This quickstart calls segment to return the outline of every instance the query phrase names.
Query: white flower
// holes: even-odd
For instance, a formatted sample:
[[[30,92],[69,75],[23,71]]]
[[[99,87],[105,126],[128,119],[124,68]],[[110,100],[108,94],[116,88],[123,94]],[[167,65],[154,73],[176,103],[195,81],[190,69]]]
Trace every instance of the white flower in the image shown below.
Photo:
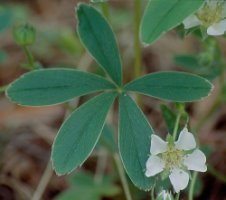
[[[205,172],[207,169],[206,164],[206,158],[203,152],[196,148],[196,142],[194,136],[190,133],[186,127],[180,132],[177,142],[166,142],[156,135],[153,134],[151,140],[151,145],[150,152],[151,154],[146,163],[146,170],[145,175],[148,177],[154,176],[159,173],[164,171],[169,172],[169,179],[172,184],[174,189],[177,194],[181,190],[185,189],[187,187],[189,180],[189,175],[188,170],[192,170],[201,172]]]
[[[224,0],[206,0],[202,7],[195,13],[186,18],[183,22],[185,30],[186,29],[187,29],[201,25],[207,28],[207,34],[210,35],[216,36],[223,35],[226,30],[226,1]]]

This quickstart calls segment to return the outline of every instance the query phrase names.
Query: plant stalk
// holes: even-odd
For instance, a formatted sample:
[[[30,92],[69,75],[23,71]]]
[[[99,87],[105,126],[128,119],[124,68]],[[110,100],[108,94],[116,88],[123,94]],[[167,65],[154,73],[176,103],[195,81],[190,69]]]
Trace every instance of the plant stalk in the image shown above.
[[[154,192],[155,188],[155,185],[154,185],[151,190],[151,200],[155,200],[155,190]]]
[[[53,174],[52,166],[51,161],[49,161],[44,172],[36,189],[31,199],[32,200],[38,200],[42,199],[42,196],[45,191],[48,184]]]
[[[141,74],[142,56],[141,52],[141,48],[139,36],[139,31],[141,16],[141,0],[135,0],[134,7],[134,60],[134,77],[136,78],[140,76]]]
[[[177,194],[175,198],[175,200],[179,200],[180,196],[180,192],[178,193]]]
[[[138,78],[141,74],[142,64],[142,56],[140,40],[139,35],[139,30],[141,18],[141,11],[142,1],[140,0],[135,0],[134,3],[134,77],[133,77],[134,79]],[[136,96],[136,100],[138,104],[142,107],[142,103],[141,100],[140,95],[137,94]]]
[[[35,67],[34,59],[32,54],[26,45],[25,47],[24,45],[23,49],[26,55],[28,62],[30,71],[31,69],[32,71]]]
[[[116,152],[115,154],[114,152],[113,157],[115,161],[116,166],[120,177],[123,189],[125,194],[126,200],[132,200],[131,194],[129,188],[129,187],[125,174],[124,169],[121,162],[119,155]]]
[[[102,148],[99,152],[97,160],[96,172],[95,173],[94,179],[95,183],[99,184],[101,183],[103,179],[104,173],[107,163],[107,152],[105,152],[104,148],[102,151]]]
[[[188,199],[191,200],[193,200],[194,192],[195,183],[197,179],[198,172],[194,172],[193,175],[192,180],[190,184],[189,191],[189,195]]]
[[[174,127],[173,136],[174,142],[176,139],[177,133],[179,126],[179,124],[181,116],[181,111],[179,111],[179,113],[177,115],[176,121]]]

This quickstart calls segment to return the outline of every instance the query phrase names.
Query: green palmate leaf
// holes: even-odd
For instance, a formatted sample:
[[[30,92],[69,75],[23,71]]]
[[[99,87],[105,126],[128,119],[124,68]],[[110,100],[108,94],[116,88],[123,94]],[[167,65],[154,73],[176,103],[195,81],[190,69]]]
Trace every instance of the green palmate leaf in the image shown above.
[[[135,91],[146,95],[155,97],[160,99],[179,102],[190,102],[200,100],[204,97],[209,95],[213,87],[211,83],[207,80],[199,76],[193,75],[189,73],[179,72],[158,72],[154,73],[141,77],[136,80],[129,83],[124,88],[129,91]]]
[[[52,156],[53,166],[57,174],[62,175],[70,172],[74,169],[81,165],[87,158],[92,151],[100,136],[101,131],[102,131],[107,113],[116,96],[116,93],[105,93],[98,96],[90,100],[72,113],[70,117],[66,120],[60,129],[55,139],[52,149]]]
[[[204,0],[150,0],[145,11],[141,24],[141,38],[143,42],[148,44],[152,43],[157,39],[164,33],[175,27],[180,24],[183,20],[195,11],[202,5],[203,1]]]
[[[34,106],[49,105],[60,103],[71,100],[72,98],[80,96],[86,94],[101,90],[110,89],[114,89],[115,86],[110,82],[106,80],[99,76],[93,75],[93,74],[70,69],[47,69],[43,70],[38,70],[27,73],[19,78],[8,87],[7,92],[7,96],[14,102],[24,105]]]
[[[122,79],[122,75],[121,62],[118,49],[114,35],[109,25],[102,15],[98,11],[92,7],[84,4],[80,4],[77,9],[78,25],[78,31],[81,40],[84,44],[87,49],[98,63],[111,77],[118,85],[121,85]]]
[[[147,120],[142,112],[131,98],[131,97],[125,94],[120,95],[119,108],[119,116],[120,114],[119,122],[119,148],[121,157],[125,168],[127,173],[134,184],[139,188],[144,190],[148,190],[152,187],[153,181],[152,179],[145,176],[145,171],[146,167],[145,165],[148,158],[149,152],[150,154],[151,135],[153,131]]]

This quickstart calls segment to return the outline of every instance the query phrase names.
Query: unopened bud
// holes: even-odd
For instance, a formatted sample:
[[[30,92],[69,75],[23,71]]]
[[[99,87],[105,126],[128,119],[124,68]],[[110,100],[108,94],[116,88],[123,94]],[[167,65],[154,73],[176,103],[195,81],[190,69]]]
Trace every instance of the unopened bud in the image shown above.
[[[174,199],[171,194],[171,193],[168,192],[164,190],[162,191],[161,191],[157,197],[157,199],[155,200],[173,200]]]
[[[28,24],[21,24],[23,25],[16,26],[13,31],[13,35],[16,42],[19,46],[26,46],[31,45],[33,44],[35,40],[36,32],[33,26]]]

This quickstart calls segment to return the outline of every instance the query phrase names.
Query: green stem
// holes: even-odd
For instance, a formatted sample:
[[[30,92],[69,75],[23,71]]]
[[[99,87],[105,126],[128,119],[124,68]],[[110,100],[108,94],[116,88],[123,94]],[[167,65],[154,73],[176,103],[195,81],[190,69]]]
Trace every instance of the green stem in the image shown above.
[[[193,200],[194,193],[195,181],[196,183],[198,173],[196,172],[194,172],[193,175],[192,181],[191,181],[189,189],[189,195],[188,199],[191,200]]]
[[[180,192],[178,193],[177,194],[175,198],[175,200],[179,200],[180,196]]]
[[[102,2],[101,5],[102,14],[106,17],[107,20],[111,19],[110,18],[109,11],[109,7],[107,2]]]
[[[179,110],[179,114],[178,112],[176,120],[174,127],[173,136],[174,142],[176,139],[177,133],[179,126],[179,124],[181,116],[181,112]]]
[[[51,161],[49,161],[43,174],[35,191],[31,199],[32,200],[38,200],[42,199],[43,194],[45,191],[48,185],[53,174],[52,164]]]
[[[23,49],[26,55],[28,61],[29,67],[32,71],[35,67],[34,64],[34,59],[32,54],[26,45],[25,47],[24,45]]]
[[[141,16],[141,9],[142,1],[140,0],[135,0],[134,5],[134,79],[139,77],[141,75],[142,57],[141,47],[139,35],[139,31]],[[136,95],[136,99],[139,105],[142,106],[142,104],[141,99],[139,95]]]
[[[139,31],[141,15],[141,0],[135,0],[134,7],[134,59],[135,57],[134,64],[134,74],[135,78],[139,77],[141,74],[141,67],[142,61],[141,48],[139,36]]]
[[[100,149],[97,160],[96,170],[94,178],[95,183],[99,184],[101,183],[103,179],[104,173],[107,163],[107,154],[104,149],[102,149],[104,150]]]
[[[208,165],[208,172],[217,178],[217,179],[226,184],[226,176],[218,171],[214,168],[212,166]]]
[[[155,200],[155,195],[154,188],[155,190],[155,186],[154,184],[151,190],[151,200]]]
[[[121,161],[118,154],[116,153],[114,154],[113,155],[116,165],[117,169],[121,180],[123,189],[125,194],[126,200],[132,200],[131,194],[129,188],[128,184],[124,171]]]

